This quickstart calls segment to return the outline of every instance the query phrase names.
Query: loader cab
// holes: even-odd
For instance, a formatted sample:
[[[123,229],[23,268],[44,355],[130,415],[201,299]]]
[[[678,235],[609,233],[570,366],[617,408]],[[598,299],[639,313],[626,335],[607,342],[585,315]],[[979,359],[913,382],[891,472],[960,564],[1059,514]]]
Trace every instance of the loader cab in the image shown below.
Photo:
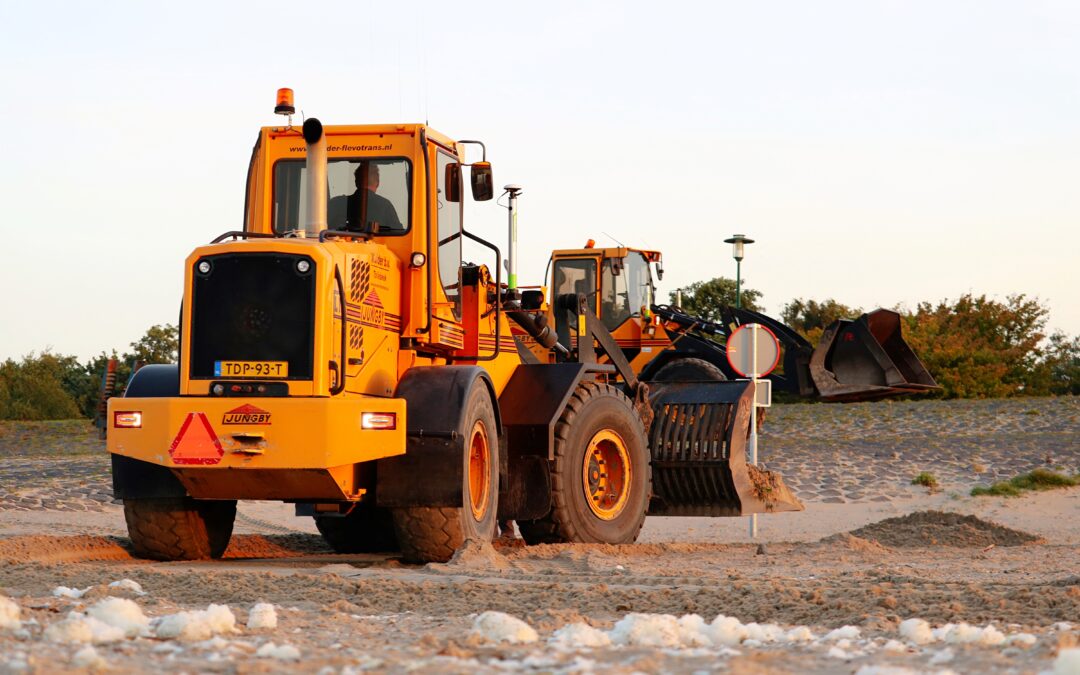
[[[550,261],[546,283],[550,289],[550,306],[559,340],[566,348],[572,348],[578,327],[576,314],[560,308],[559,296],[585,294],[590,308],[612,334],[631,361],[662,346],[656,342],[650,307],[655,303],[655,288],[652,265],[656,266],[658,274],[662,272],[661,253],[654,251],[625,248],[597,248],[591,245],[581,249],[554,251]]]
[[[466,318],[463,306],[462,278],[463,196],[462,181],[471,184],[473,200],[491,199],[491,166],[485,161],[472,163],[470,171],[461,171],[466,161],[465,144],[420,124],[325,126],[327,195],[325,232],[314,231],[308,223],[307,146],[302,130],[293,126],[262,128],[249,167],[244,230],[266,236],[297,237],[310,241],[322,238],[331,243],[348,288],[351,256],[362,255],[372,262],[371,273],[363,281],[388,288],[371,297],[372,310],[364,309],[366,321],[387,326],[434,355],[448,355],[463,348]],[[375,315],[388,317],[385,322],[367,320]]]
[[[609,330],[615,332],[629,320],[638,320],[649,314],[649,308],[655,301],[655,287],[650,264],[660,265],[660,252],[623,248],[600,249],[588,247],[583,249],[554,252],[549,265],[548,280],[552,302],[563,294],[586,294],[589,305]]]

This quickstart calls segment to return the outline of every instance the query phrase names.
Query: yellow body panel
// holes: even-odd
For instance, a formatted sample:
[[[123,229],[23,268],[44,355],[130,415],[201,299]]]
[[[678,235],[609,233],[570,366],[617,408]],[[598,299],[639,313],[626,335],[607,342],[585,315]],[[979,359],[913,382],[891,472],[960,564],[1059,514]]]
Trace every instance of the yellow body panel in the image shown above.
[[[111,428],[106,442],[109,452],[176,469],[196,468],[210,470],[237,468],[279,469],[302,468],[322,469],[403,454],[405,447],[406,411],[404,399],[365,397],[308,398],[169,397],[165,398],[114,398],[109,401],[109,419],[115,411],[141,411],[143,427],[130,429]],[[220,444],[223,455],[213,463],[187,464],[175,462],[170,451],[189,415],[204,415]],[[360,415],[365,412],[392,412],[397,414],[396,430],[363,430]],[[252,414],[252,422],[226,420],[226,413],[249,405],[268,414],[268,420]]]

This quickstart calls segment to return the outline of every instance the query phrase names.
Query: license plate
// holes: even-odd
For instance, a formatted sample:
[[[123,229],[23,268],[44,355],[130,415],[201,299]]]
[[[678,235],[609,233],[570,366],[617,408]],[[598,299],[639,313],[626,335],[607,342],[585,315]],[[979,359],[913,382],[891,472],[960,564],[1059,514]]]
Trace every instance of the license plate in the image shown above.
[[[214,377],[235,378],[288,378],[288,362],[282,361],[215,361]]]

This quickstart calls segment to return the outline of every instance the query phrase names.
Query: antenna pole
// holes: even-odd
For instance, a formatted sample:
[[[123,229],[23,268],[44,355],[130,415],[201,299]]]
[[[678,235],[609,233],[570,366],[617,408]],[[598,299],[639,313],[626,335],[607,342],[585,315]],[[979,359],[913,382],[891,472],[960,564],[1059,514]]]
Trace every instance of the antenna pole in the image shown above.
[[[507,290],[513,293],[517,288],[517,245],[518,241],[517,230],[517,219],[518,213],[517,198],[523,191],[521,185],[511,184],[503,187],[509,195],[508,208],[508,224],[509,236],[508,259],[508,283]]]

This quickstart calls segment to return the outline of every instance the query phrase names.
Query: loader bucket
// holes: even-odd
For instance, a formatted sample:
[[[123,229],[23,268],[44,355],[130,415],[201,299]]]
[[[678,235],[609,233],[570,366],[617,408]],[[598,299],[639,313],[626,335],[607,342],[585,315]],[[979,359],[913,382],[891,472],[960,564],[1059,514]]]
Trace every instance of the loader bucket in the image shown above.
[[[803,506],[783,483],[778,475],[748,464],[746,455],[750,413],[754,392],[751,381],[708,382],[649,382],[649,402],[654,414],[649,434],[651,451],[654,495],[649,510],[650,515],[685,516],[737,516],[760,513],[804,510]]]
[[[859,401],[872,400],[895,395],[916,393],[939,388],[934,379],[903,339],[899,314],[890,310],[878,309],[855,320],[840,319],[831,324],[824,332],[810,360],[810,373],[822,400],[829,401]]]

